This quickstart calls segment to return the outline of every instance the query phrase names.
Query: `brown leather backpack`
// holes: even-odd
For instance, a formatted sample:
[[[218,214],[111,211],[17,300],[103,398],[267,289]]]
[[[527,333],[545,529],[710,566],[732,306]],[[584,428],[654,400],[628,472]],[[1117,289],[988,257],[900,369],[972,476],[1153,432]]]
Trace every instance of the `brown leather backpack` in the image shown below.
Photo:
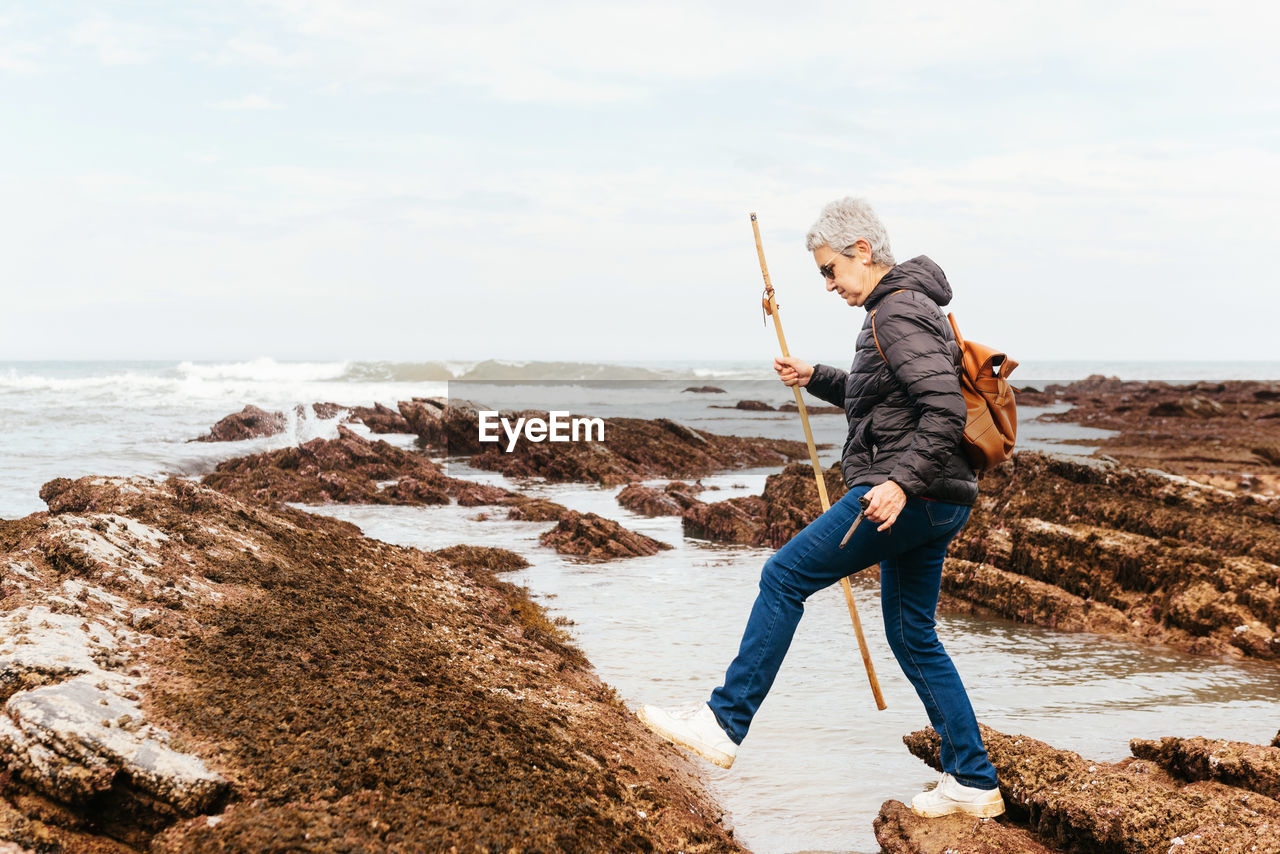
[[[1019,363],[991,347],[963,339],[953,314],[948,313],[947,317],[961,351],[961,385],[967,408],[967,417],[962,444],[972,467],[977,473],[993,467],[1011,457],[1016,439],[1017,421],[1014,389],[1006,380]],[[875,332],[875,311],[871,315],[873,338],[881,357],[885,358]]]

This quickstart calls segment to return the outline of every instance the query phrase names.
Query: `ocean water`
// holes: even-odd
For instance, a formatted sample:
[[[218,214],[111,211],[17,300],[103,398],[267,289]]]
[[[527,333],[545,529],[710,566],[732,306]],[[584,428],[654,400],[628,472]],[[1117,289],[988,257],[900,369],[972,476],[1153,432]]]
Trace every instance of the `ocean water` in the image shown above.
[[[730,393],[723,398],[748,397],[783,403],[793,394],[774,379],[770,360],[703,362],[665,360],[628,365],[585,363],[446,362],[400,363],[365,361],[283,362],[264,358],[235,362],[0,362],[0,517],[12,517],[43,509],[37,490],[51,478],[98,474],[196,475],[209,470],[219,460],[336,433],[336,422],[317,421],[308,410],[293,418],[293,407],[323,400],[350,405],[390,404],[415,396],[472,395],[494,408],[562,406],[599,415],[665,416],[704,429],[803,438],[793,417],[747,414],[709,407],[725,401],[678,392],[687,384],[721,383]],[[1015,382],[1038,387],[1098,374],[1182,382],[1204,379],[1280,379],[1280,362],[1026,362],[1018,368]],[[290,430],[282,436],[242,443],[189,443],[222,417],[248,404],[291,415]],[[813,419],[826,441],[840,443],[843,431],[840,416]]]
[[[712,432],[803,439],[796,414],[725,409],[741,398],[783,404],[794,395],[774,379],[768,361],[613,364],[474,362],[403,364],[351,361],[293,363],[260,359],[237,362],[0,362],[0,518],[14,518],[44,508],[38,490],[50,478],[100,474],[198,477],[223,459],[337,434],[337,419],[317,420],[306,407],[318,400],[356,406],[430,396],[465,397],[492,408],[560,408],[581,414],[665,417]],[[587,565],[564,558],[536,543],[546,525],[483,517],[484,508],[309,507],[354,522],[372,537],[433,549],[461,542],[514,549],[532,562],[513,576],[552,612],[573,620],[572,632],[599,672],[630,703],[683,703],[702,699],[716,685],[735,650],[767,551],[684,538],[678,519],[638,517],[618,506],[614,490],[574,484],[515,483],[446,459],[450,475],[503,484],[606,516],[675,546],[657,556]],[[894,664],[880,629],[874,582],[861,579],[855,590],[890,709],[874,710],[842,599],[834,590],[813,597],[785,666],[731,772],[701,765],[743,842],[758,852],[813,850],[875,852],[870,823],[884,799],[907,800],[936,775],[904,751],[900,736],[926,724],[923,710]],[[1121,759],[1132,736],[1200,735],[1268,742],[1277,728],[1280,672],[1272,666],[1220,662],[1138,645],[966,617],[949,617],[940,625],[983,721],[1100,759]],[[1280,379],[1280,363],[1022,363],[1014,382],[1039,386],[1096,374],[1180,382],[1208,379]],[[249,404],[290,414],[289,429],[280,436],[234,443],[191,443],[220,418]],[[1089,446],[1055,444],[1105,434],[1073,426],[1036,422],[1041,410],[1025,407],[1020,414],[1020,445],[1088,454]],[[767,472],[752,469],[702,479],[718,498],[760,492]],[[824,465],[835,461],[846,427],[841,415],[814,415],[811,419]],[[684,388],[707,383],[726,389],[724,395],[687,393]],[[412,437],[383,437],[409,447]]]

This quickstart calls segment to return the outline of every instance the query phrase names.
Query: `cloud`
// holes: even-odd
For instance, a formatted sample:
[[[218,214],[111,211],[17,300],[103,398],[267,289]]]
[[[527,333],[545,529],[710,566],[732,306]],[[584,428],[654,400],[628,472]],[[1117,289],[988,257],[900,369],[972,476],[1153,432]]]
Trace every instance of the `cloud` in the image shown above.
[[[551,0],[535,4],[506,0],[471,5],[392,0],[372,6],[363,0],[272,0],[282,30],[299,43],[299,59],[319,71],[327,70],[337,87],[427,89],[448,85],[470,87],[497,99],[583,102],[642,97],[690,81],[762,77],[784,78],[826,90],[838,79],[851,89],[910,86],[910,74],[931,74],[955,64],[982,69],[993,78],[1019,75],[1063,61],[1089,74],[1160,74],[1171,64],[1188,70],[1208,58],[1242,72],[1241,86],[1263,86],[1257,74],[1278,69],[1269,45],[1280,11],[1239,0],[1226,0],[1210,8],[1188,2],[1118,4],[1101,0],[1061,7],[1011,5],[1001,0],[934,4],[745,3],[728,12],[720,2],[634,3]]]
[[[163,30],[149,25],[98,17],[81,20],[70,32],[70,40],[72,44],[93,50],[104,65],[111,66],[140,65],[150,61],[169,37]]]
[[[13,26],[13,22],[7,18],[0,18],[0,72],[7,72],[24,75],[36,73],[44,69],[39,59],[46,51],[42,45],[28,41],[13,41],[6,34]]]
[[[297,64],[297,56],[283,50],[269,40],[254,35],[242,34],[229,38],[215,54],[215,62],[219,64],[234,65],[249,65],[276,68],[288,68]]]
[[[213,104],[214,108],[222,110],[243,111],[281,110],[282,105],[276,103],[268,96],[257,94],[249,94],[239,98],[223,100]]]
[[[1255,336],[1221,332],[1231,321],[1159,314],[1220,279],[1251,298],[1268,285],[1249,269],[1268,257],[1280,188],[1273,122],[1280,62],[1263,37],[1275,12],[1242,7],[1088,2],[1069,9],[983,2],[922,6],[741,2],[728,14],[722,4],[579,2],[448,4],[384,0],[258,0],[155,7],[142,14],[22,27],[23,52],[0,36],[0,68],[46,61],[58,74],[17,89],[51,117],[2,140],[0,224],[13,240],[0,277],[51,311],[111,292],[144,317],[157,294],[178,306],[211,293],[245,306],[306,291],[311,328],[280,326],[281,340],[347,326],[353,304],[376,320],[366,338],[343,338],[344,356],[421,338],[399,307],[430,306],[437,354],[538,355],[593,346],[626,358],[653,345],[639,330],[679,308],[680,349],[741,356],[745,330],[759,327],[759,276],[746,211],[759,210],[773,276],[801,339],[842,342],[854,318],[833,312],[800,239],[823,203],[847,192],[868,196],[886,218],[900,259],[922,252],[935,256],[956,282],[962,320],[1033,357],[1073,352],[1077,340],[1111,348],[1106,355],[1179,353],[1172,342],[1207,334],[1241,354],[1264,352],[1263,310],[1242,319]],[[1131,315],[1104,310],[1112,325],[1137,317],[1134,331],[1110,334],[1095,316],[1121,298],[1142,308]],[[125,88],[99,64],[151,64]],[[257,123],[216,111],[272,111],[270,135]],[[529,337],[530,318],[548,326],[546,342]],[[609,301],[629,306],[621,321]],[[546,315],[550,303],[573,311]]]

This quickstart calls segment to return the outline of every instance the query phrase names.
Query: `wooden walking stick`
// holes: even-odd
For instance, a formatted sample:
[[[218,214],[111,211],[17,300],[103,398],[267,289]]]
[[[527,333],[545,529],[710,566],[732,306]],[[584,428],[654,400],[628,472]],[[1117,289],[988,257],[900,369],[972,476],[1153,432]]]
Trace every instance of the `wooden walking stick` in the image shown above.
[[[842,577],[841,584],[873,695],[878,709],[883,711],[887,708],[868,649],[848,577]],[[763,312],[774,319],[776,333],[784,357],[790,357],[765,259],[756,212],[750,214],[761,269],[764,281]],[[800,387],[799,384],[792,386],[804,431],[823,513],[831,507]]]

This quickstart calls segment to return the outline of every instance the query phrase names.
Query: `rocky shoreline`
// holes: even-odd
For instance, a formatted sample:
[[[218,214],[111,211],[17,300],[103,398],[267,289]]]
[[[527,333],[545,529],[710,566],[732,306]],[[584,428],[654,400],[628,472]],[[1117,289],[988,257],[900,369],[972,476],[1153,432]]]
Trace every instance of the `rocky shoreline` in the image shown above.
[[[419,397],[390,408],[314,404],[317,416],[362,422],[370,432],[416,435],[412,451],[339,426],[338,437],[224,461],[200,481],[93,477],[53,480],[40,491],[49,511],[0,522],[0,687],[0,852],[109,852],[525,850],[742,851],[685,758],[640,726],[546,612],[498,575],[524,564],[514,552],[463,545],[431,553],[370,540],[350,524],[293,509],[286,504],[456,504],[547,523],[543,544],[583,560],[616,560],[669,547],[602,517],[450,475],[432,456],[466,456],[471,466],[517,476],[622,487],[618,502],[639,514],[680,516],[685,536],[777,548],[821,511],[803,443],[718,436],[659,419],[608,419],[606,444],[521,445],[511,454],[478,443],[476,405]],[[942,609],[1124,637],[1206,655],[1271,662],[1280,659],[1280,500],[1274,493],[1280,387],[1263,383],[1172,386],[1092,379],[1025,395],[1025,402],[1072,403],[1075,409],[1052,416],[1118,430],[1094,459],[1024,452],[983,478],[980,501],[947,560]],[[1280,851],[1280,739],[1268,746],[1190,738],[1133,739],[1133,759],[1096,763],[1029,738],[985,730],[1010,813],[996,821],[918,819],[896,800],[883,805],[874,830],[885,852]],[[760,495],[719,501],[694,478],[744,466],[779,466]],[[248,408],[223,420],[201,441],[233,441],[282,431],[285,415]],[[929,729],[903,738],[910,752],[937,767],[937,736]],[[823,473],[833,503],[845,492],[837,465]]]
[[[0,837],[28,852],[348,851],[501,850],[739,851],[685,760],[638,724],[536,604],[494,574],[524,563],[511,552],[465,546],[430,554],[365,538],[353,525],[283,507],[248,503],[191,481],[135,478],[84,478],[49,482],[41,492],[50,510],[0,524],[6,632],[0,658],[6,702],[0,721]]]
[[[998,774],[1008,813],[996,821],[954,816],[933,820],[917,818],[899,801],[886,801],[874,823],[877,839],[888,854],[1065,854],[1069,852],[1121,852],[1125,854],[1211,854],[1280,851],[1280,801],[1275,800],[1277,775],[1280,771],[1280,748],[1223,741],[1167,738],[1157,742],[1132,740],[1132,758],[1113,763],[1093,761],[1024,736],[1007,734],[982,726],[984,742]],[[912,753],[939,771],[939,737],[931,728],[904,736],[904,742]]]
[[[383,432],[417,432],[422,450],[408,450],[338,427],[338,437],[223,461],[200,482],[125,478],[56,479],[40,490],[49,511],[0,522],[0,567],[6,629],[0,651],[0,842],[23,852],[555,850],[740,851],[684,757],[639,724],[541,608],[496,574],[525,564],[515,553],[463,545],[430,554],[365,538],[353,525],[289,508],[287,503],[496,506],[515,518],[547,521],[543,544],[584,560],[614,560],[670,547],[607,519],[448,475],[429,457],[475,431],[475,409],[418,400],[353,413]],[[782,461],[801,452],[799,443],[714,436],[667,423],[621,420],[608,424],[614,441],[571,461],[545,454],[511,455],[519,472],[607,483],[655,473],[670,476]],[[282,432],[285,416],[248,407],[220,421],[201,441],[237,441]],[[317,416],[335,418],[345,408],[317,403]]]
[[[1084,380],[1017,396],[1020,403],[1033,405],[1070,404],[1068,410],[1045,416],[1049,420],[1074,423],[1116,431],[1116,435],[1086,443],[1099,446],[1105,454],[1132,466],[1157,468],[1175,474],[1182,474],[1221,488],[1271,496],[1280,495],[1280,383],[1252,381],[1202,382],[1182,384],[1125,381],[1096,374]]]

